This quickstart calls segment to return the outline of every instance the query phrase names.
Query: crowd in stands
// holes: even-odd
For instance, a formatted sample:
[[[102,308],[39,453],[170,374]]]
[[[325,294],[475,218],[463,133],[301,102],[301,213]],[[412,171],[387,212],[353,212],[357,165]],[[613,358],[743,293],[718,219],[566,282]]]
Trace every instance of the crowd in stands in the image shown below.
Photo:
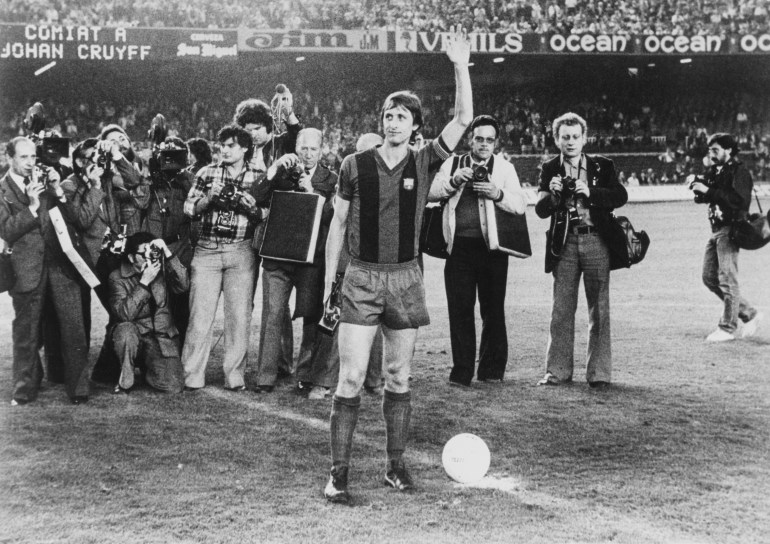
[[[511,155],[547,154],[555,151],[551,128],[552,119],[565,111],[575,111],[590,121],[588,151],[593,152],[654,152],[660,155],[661,168],[670,180],[678,179],[689,167],[685,161],[697,163],[706,153],[707,136],[717,131],[729,131],[736,135],[743,150],[755,154],[758,166],[770,165],[767,146],[770,136],[770,99],[755,96],[700,93],[675,100],[630,99],[628,95],[588,97],[576,101],[574,96],[543,93],[533,88],[528,90],[494,89],[476,93],[476,108],[502,119],[501,148]],[[230,120],[236,103],[244,97],[225,94],[215,97],[199,97],[189,103],[175,96],[136,101],[102,100],[61,103],[53,100],[43,101],[49,121],[49,126],[74,142],[99,133],[104,126],[114,123],[122,127],[135,142],[144,142],[154,114],[164,113],[173,135],[186,139],[194,136],[214,141],[217,130]],[[362,133],[379,131],[379,94],[362,89],[328,89],[322,93],[298,88],[294,91],[296,112],[305,125],[322,129],[324,133],[324,157],[332,165],[339,165],[342,158],[353,151],[357,137]],[[447,121],[452,107],[451,98],[441,93],[424,93],[424,109],[427,121],[422,134],[431,139]],[[23,118],[30,104],[13,103],[7,98],[0,98],[0,142],[24,133]]]
[[[262,0],[257,3],[240,0],[213,3],[206,0],[182,0],[122,2],[115,0],[6,0],[0,4],[0,21],[45,24],[155,27],[326,29],[390,29],[432,31],[444,31],[459,23],[474,31],[528,33],[568,33],[693,34],[761,33],[769,30],[767,0]]]

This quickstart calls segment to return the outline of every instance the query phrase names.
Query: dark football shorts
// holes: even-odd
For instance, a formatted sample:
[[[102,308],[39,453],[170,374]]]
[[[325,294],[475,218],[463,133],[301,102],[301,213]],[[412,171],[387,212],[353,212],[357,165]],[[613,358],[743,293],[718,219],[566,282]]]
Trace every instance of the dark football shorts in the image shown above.
[[[426,303],[423,276],[416,259],[405,263],[388,264],[363,262],[352,258],[345,272],[341,293],[342,300],[340,322],[368,326],[384,325],[395,330],[416,328],[430,324]]]

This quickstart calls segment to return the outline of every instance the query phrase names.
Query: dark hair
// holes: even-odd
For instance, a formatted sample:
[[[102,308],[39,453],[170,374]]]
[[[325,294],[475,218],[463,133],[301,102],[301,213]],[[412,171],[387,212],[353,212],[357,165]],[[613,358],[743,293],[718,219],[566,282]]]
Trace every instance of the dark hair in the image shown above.
[[[169,136],[165,138],[164,143],[168,145],[169,144],[173,145],[174,148],[179,149],[188,149],[184,141],[177,137]]]
[[[423,121],[421,103],[420,99],[417,95],[410,91],[399,91],[391,94],[386,98],[382,106],[381,113],[381,121],[383,120],[386,111],[399,106],[403,107],[409,111],[413,117],[413,121],[417,126],[416,133],[423,125]]]
[[[187,141],[187,145],[191,154],[195,157],[195,162],[204,165],[210,164],[213,160],[211,149],[207,141],[201,138],[192,138]]]
[[[85,151],[92,148],[96,147],[99,140],[96,138],[87,138],[78,144],[74,149],[72,153],[72,164],[74,172],[78,175],[83,175],[85,169],[76,163],[78,159],[85,160]]]
[[[251,98],[243,101],[238,104],[233,118],[233,122],[242,127],[252,123],[265,126],[268,133],[272,132],[273,126],[273,121],[270,108],[266,103],[260,100]]]
[[[251,134],[241,126],[234,124],[230,124],[223,127],[217,134],[217,142],[224,143],[227,139],[232,138],[238,143],[238,145],[245,149],[249,149],[253,144]]]
[[[499,135],[499,124],[496,119],[489,115],[480,115],[474,118],[469,127],[469,134],[473,135],[472,134],[475,129],[481,126],[490,126],[494,128],[496,136],[496,139]]]
[[[129,255],[136,254],[139,246],[152,242],[156,238],[151,233],[144,231],[139,231],[127,237],[125,244],[125,255]]]
[[[709,147],[715,143],[722,147],[722,148],[730,151],[730,155],[733,156],[737,155],[739,151],[738,144],[732,135],[728,133],[715,133],[708,139],[707,144]]]

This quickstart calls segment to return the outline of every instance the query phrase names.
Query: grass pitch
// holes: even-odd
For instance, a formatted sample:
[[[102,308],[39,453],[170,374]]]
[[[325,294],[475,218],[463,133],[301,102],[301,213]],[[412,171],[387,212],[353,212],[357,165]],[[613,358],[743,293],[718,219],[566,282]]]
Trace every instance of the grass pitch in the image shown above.
[[[527,211],[535,256],[527,260],[510,259],[507,309],[510,355],[505,384],[461,390],[447,387],[450,357],[442,262],[426,257],[426,281],[432,324],[420,331],[412,372],[414,414],[407,459],[419,489],[405,496],[382,486],[384,435],[379,398],[364,394],[351,471],[352,508],[328,504],[320,497],[329,466],[328,423],[330,403],[304,400],[284,388],[266,397],[222,390],[221,343],[213,351],[205,390],[170,398],[143,388],[124,397],[96,387],[88,405],[70,406],[61,387],[46,384],[37,403],[11,409],[11,306],[9,296],[0,294],[0,390],[5,392],[0,410],[0,517],[0,542],[26,543],[307,542],[704,542],[767,542],[770,525],[770,249],[740,254],[742,293],[769,316],[754,339],[707,346],[702,339],[717,326],[721,304],[700,282],[700,269],[708,228],[704,207],[684,202],[626,206],[619,211],[651,235],[652,245],[645,261],[629,270],[613,271],[611,291],[614,363],[613,388],[602,392],[589,389],[583,380],[587,319],[583,294],[578,307],[575,384],[551,389],[533,386],[543,373],[552,280],[542,272],[545,222]],[[441,451],[447,439],[460,432],[478,433],[490,447],[493,461],[487,478],[475,486],[454,485],[441,468]],[[96,310],[91,356],[95,359],[105,315]],[[261,306],[257,300],[250,353],[254,364]]]

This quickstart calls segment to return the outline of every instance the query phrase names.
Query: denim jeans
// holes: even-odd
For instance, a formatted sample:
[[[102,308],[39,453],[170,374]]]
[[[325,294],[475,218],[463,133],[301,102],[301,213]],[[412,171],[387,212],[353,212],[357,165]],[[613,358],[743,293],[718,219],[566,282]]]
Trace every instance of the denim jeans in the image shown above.
[[[723,312],[719,322],[719,327],[727,332],[732,333],[736,332],[739,317],[744,322],[751,320],[756,314],[756,310],[746,300],[741,297],[737,278],[738,270],[738,258],[739,248],[729,238],[730,226],[721,228],[712,234],[706,245],[703,264],[702,279],[707,288],[716,294],[724,303]]]
[[[230,244],[221,244],[213,250],[197,246],[191,265],[190,318],[182,354],[186,386],[198,388],[205,385],[205,371],[211,348],[213,327],[220,294],[224,295],[224,353],[223,367],[226,387],[237,387],[245,384],[244,377],[247,359],[251,318],[253,310],[256,267],[255,253],[251,246],[251,240]]]
[[[589,314],[589,328],[586,377],[588,382],[601,381],[610,382],[612,361],[610,323],[609,285],[610,267],[609,250],[597,232],[581,235],[569,234],[561,256],[554,270],[553,303],[546,359],[547,371],[561,380],[569,380],[573,377],[575,321],[580,278],[582,273]]]

